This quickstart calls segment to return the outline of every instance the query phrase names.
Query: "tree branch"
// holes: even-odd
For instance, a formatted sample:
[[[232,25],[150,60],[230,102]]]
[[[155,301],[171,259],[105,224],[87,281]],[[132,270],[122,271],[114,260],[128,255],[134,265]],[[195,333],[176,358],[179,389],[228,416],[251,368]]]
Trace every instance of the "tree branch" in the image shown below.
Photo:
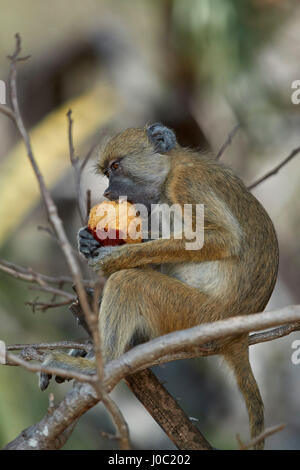
[[[285,424],[280,424],[266,429],[259,435],[255,438],[251,440],[248,444],[244,444],[241,440],[238,434],[236,437],[238,437],[237,438],[240,450],[247,450],[252,448],[257,444],[264,440],[268,437],[283,430],[286,426]]]
[[[222,156],[227,148],[228,147],[231,145],[233,139],[240,128],[241,126],[241,124],[237,124],[232,130],[229,134],[226,140],[223,145],[222,145],[215,158],[217,160],[219,160]]]
[[[186,450],[212,450],[211,446],[194,424],[193,425],[180,406],[172,396],[149,369],[147,369],[135,374],[127,376],[125,380],[128,386],[137,397],[151,415],[167,434],[170,439],[179,449]]]
[[[53,308],[57,308],[72,304],[72,300],[66,299],[68,300],[57,302],[52,301],[46,302],[38,301],[38,299],[34,299],[36,300],[25,302],[25,305],[31,306],[33,312],[39,311],[44,312],[49,309]]]
[[[15,264],[2,259],[0,259],[0,271],[1,271],[17,279],[27,282],[32,283],[36,283],[40,285],[44,285],[46,283],[50,284],[73,283],[74,281],[71,277],[67,276],[61,276],[53,277],[36,272],[31,268],[25,268],[21,266]],[[94,281],[87,280],[83,280],[83,283],[88,286],[94,286]]]
[[[0,113],[4,114],[5,115],[11,119],[12,119],[14,123],[16,122],[14,113],[13,112],[8,106],[0,104]]]
[[[297,155],[300,151],[300,147],[297,147],[279,164],[276,166],[271,170],[250,185],[247,189],[250,190],[254,189],[256,187],[264,181],[268,179],[270,177],[278,173],[279,170],[283,167]]]
[[[7,345],[6,348],[7,351],[15,351],[19,350],[21,351],[25,349],[30,348],[38,350],[43,350],[43,349],[47,350],[66,349],[77,349],[89,352],[91,351],[91,344],[86,342],[66,341],[62,341],[50,343],[25,344],[19,344]]]
[[[157,359],[161,357],[168,361],[185,357],[178,357],[183,348],[192,351],[194,357],[198,355],[197,348],[210,341],[251,331],[258,330],[287,322],[300,322],[300,305],[284,307],[280,310],[230,318],[229,319],[202,325],[193,328],[172,333],[137,346],[123,355],[118,360],[112,361],[105,366],[105,390],[110,391],[122,379],[140,370],[162,362]],[[99,397],[93,389],[78,384],[65,398],[59,405],[60,413],[55,413],[55,419],[47,419],[47,416],[40,422],[26,430],[7,447],[12,448],[31,448],[27,436],[34,435],[37,441],[36,448],[42,449],[49,444],[40,433],[44,426],[48,425],[51,440],[58,437],[60,433],[65,431],[72,420],[78,419],[83,413],[92,407],[99,401]],[[268,332],[252,335],[253,340],[252,344],[256,344],[259,340],[259,335],[264,335],[260,337],[265,342]],[[50,369],[43,367],[42,370],[56,375],[62,375],[63,369]],[[29,364],[23,361],[18,362],[28,369]],[[281,332],[287,334],[288,329],[284,325]],[[271,331],[270,338],[279,337],[277,332],[274,336]],[[69,414],[69,406],[70,402],[72,410],[71,418]],[[87,381],[86,377],[79,376],[80,380]],[[34,372],[42,369],[35,365]],[[68,415],[65,422],[65,413]],[[93,376],[89,380],[93,382]]]
[[[82,204],[81,184],[82,174],[86,165],[91,157],[96,146],[97,145],[93,145],[87,154],[82,162],[80,164],[79,158],[75,156],[75,149],[73,141],[73,127],[72,110],[69,110],[67,114],[68,124],[68,130],[69,150],[70,160],[74,171],[77,199],[77,204],[82,225],[86,225],[88,213],[85,212],[85,209]]]
[[[95,315],[90,306],[83,282],[81,272],[72,248],[66,234],[55,204],[46,186],[33,152],[31,144],[30,138],[24,125],[18,102],[17,89],[17,63],[28,58],[20,57],[21,47],[21,39],[18,33],[16,35],[16,46],[13,55],[9,56],[10,62],[10,80],[9,78],[11,96],[12,110],[15,118],[16,126],[24,142],[29,160],[39,185],[40,192],[42,197],[49,221],[59,242],[75,284],[80,303],[85,316],[86,321],[92,334],[95,349],[100,350],[99,344],[100,338],[98,327],[94,319]],[[92,382],[98,395],[106,397],[106,391],[102,381],[102,377],[97,374],[97,380]],[[115,413],[116,406],[113,406],[110,399],[105,400],[113,417],[116,417],[116,425],[120,425],[120,414]],[[125,426],[121,426],[118,430],[118,434],[122,437],[120,442],[124,443],[127,438],[124,433]],[[10,355],[10,360],[21,361],[21,359]],[[71,151],[71,162],[74,158],[74,151],[72,146]],[[101,364],[97,365],[97,373],[101,368]],[[71,142],[72,140],[72,127],[70,130]],[[55,374],[66,378],[66,375],[57,374],[53,372]],[[96,357],[97,362],[101,354]],[[82,374],[77,374],[77,378]]]
[[[29,136],[24,125],[18,102],[17,91],[17,63],[21,60],[26,60],[20,56],[21,48],[21,41],[20,36],[17,32],[16,36],[16,47],[12,56],[8,56],[11,62],[10,67],[10,80],[9,78],[11,96],[12,108],[16,121],[17,128],[24,142],[29,160],[37,180],[48,218],[61,245],[62,250],[77,288],[78,295],[84,312],[88,317],[90,312],[90,308],[84,287],[82,282],[82,278],[79,266],[73,253],[73,250],[68,240],[61,220],[58,214],[57,209],[51,196],[45,184],[43,176],[40,171],[39,167],[34,156]]]
[[[194,352],[194,357],[200,354],[196,351],[199,346],[204,346],[211,341],[248,333],[252,331],[257,331],[274,326],[289,323],[300,322],[300,305],[294,305],[275,311],[251,314],[246,316],[238,316],[210,323],[200,325],[189,329],[177,331],[152,340],[137,346],[127,352],[117,360],[112,361],[106,366],[109,373],[109,384],[116,384],[127,375],[152,366],[162,363],[162,358],[166,363],[166,359],[172,360],[180,354],[183,359],[182,351],[188,350]]]
[[[68,430],[70,426],[73,428],[80,417],[91,408],[97,404],[99,400],[93,387],[87,384],[76,385],[59,404],[39,422],[27,428],[14,440],[5,446],[4,450],[49,450],[61,448],[65,441],[62,437]]]

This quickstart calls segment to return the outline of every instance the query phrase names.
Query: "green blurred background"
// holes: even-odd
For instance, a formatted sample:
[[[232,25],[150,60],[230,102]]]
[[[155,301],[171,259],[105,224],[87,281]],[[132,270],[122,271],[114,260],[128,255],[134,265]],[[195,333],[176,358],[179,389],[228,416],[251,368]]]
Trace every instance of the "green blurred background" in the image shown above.
[[[19,66],[19,94],[24,119],[32,134],[33,146],[72,243],[76,246],[76,232],[81,225],[76,206],[73,175],[69,164],[66,113],[70,106],[73,111],[76,152],[83,157],[91,145],[103,143],[103,137],[130,126],[144,126],[146,122],[161,121],[175,129],[181,144],[198,148],[210,148],[215,154],[237,122],[241,128],[223,158],[246,183],[250,183],[281,161],[295,147],[300,145],[300,106],[291,104],[292,82],[300,78],[300,6],[298,1],[270,0],[129,0],[44,1],[32,0],[0,0],[0,79],[7,81],[9,64],[6,55],[14,49],[14,33],[20,32],[23,42],[24,54],[32,54],[31,60]],[[36,184],[14,125],[0,114],[0,257],[50,275],[67,274],[67,267],[55,242],[40,226],[48,226]],[[198,420],[199,428],[216,448],[237,448],[236,433],[248,440],[248,421],[245,408],[230,375],[216,357],[169,364],[154,370],[190,416]],[[251,360],[265,403],[267,427],[283,422],[287,424],[286,430],[267,439],[267,449],[300,449],[300,367],[291,363],[292,343],[300,334],[295,333],[286,338],[251,348]],[[254,191],[273,219],[280,242],[280,265],[278,281],[267,310],[300,303],[299,281],[300,265],[299,229],[300,225],[299,194],[300,157],[296,158],[289,165]],[[84,332],[77,328],[68,307],[33,313],[26,301],[50,299],[46,294],[29,290],[27,285],[0,272],[0,338],[7,343],[32,343],[84,337]],[[71,383],[60,385],[52,384],[44,394],[37,388],[37,377],[19,368],[2,366],[0,370],[0,447],[4,446],[26,427],[41,419],[47,410],[49,390],[54,393],[56,403],[72,387]],[[129,423],[133,447],[137,449],[173,449],[172,444],[123,383],[112,392]],[[113,426],[101,404],[82,417],[64,449],[114,449],[116,443],[101,436],[101,431],[113,432]],[[82,190],[92,189],[92,202],[100,201],[106,182],[92,172],[96,151],[84,174]],[[85,276],[90,275],[84,265]]]

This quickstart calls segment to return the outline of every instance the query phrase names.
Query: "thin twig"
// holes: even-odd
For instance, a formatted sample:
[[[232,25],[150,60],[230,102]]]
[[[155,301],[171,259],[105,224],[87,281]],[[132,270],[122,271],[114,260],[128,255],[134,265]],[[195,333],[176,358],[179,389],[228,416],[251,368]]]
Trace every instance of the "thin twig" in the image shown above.
[[[93,337],[94,351],[96,363],[96,371],[98,379],[96,386],[96,390],[103,403],[109,411],[116,426],[118,438],[121,450],[130,449],[128,427],[124,418],[121,412],[113,400],[109,396],[106,391],[104,385],[104,365],[100,331],[98,327],[98,315],[99,305],[98,298],[103,287],[103,283],[100,279],[95,288],[94,295],[93,308],[89,310],[88,317],[88,325]],[[82,209],[81,182],[82,173],[87,163],[93,152],[94,147],[91,148],[81,165],[79,165],[79,158],[75,156],[75,151],[72,132],[73,128],[72,112],[70,109],[67,114],[68,124],[69,148],[70,160],[75,173],[76,192],[77,196],[78,206],[82,224],[86,224],[86,215]]]
[[[42,231],[48,234],[55,242],[55,243],[60,244],[60,241],[58,239],[49,227],[46,227],[39,225],[38,224],[37,229],[40,231]]]
[[[88,217],[91,209],[91,191],[89,188],[86,192],[86,222],[88,221]]]
[[[12,110],[8,106],[0,104],[0,113],[4,114],[8,117],[13,120],[14,124],[16,122],[15,120],[15,116]]]
[[[83,342],[65,341],[60,341],[58,342],[47,343],[25,344],[17,344],[7,345],[6,348],[7,351],[12,351],[23,350],[29,348],[29,347],[37,350],[41,350],[46,349],[46,350],[67,349],[78,349],[83,350],[87,352],[91,350],[91,345]]]
[[[74,302],[76,300],[76,296],[73,295],[66,291],[54,288],[51,286],[43,285],[35,286],[37,285],[33,285],[28,287],[28,289],[32,290],[36,290],[50,293],[54,294],[57,296],[61,296],[67,298],[70,302]]]
[[[103,287],[103,280],[99,279],[94,291],[93,304],[93,313],[94,333],[93,335],[94,351],[96,362],[96,371],[99,385],[98,392],[104,405],[111,415],[117,431],[116,436],[119,442],[121,450],[127,450],[131,448],[130,443],[128,426],[120,410],[114,401],[110,397],[106,391],[104,384],[104,366],[102,346],[101,336],[98,324],[99,297]]]
[[[263,441],[268,437],[283,430],[286,426],[285,424],[280,424],[266,429],[260,434],[255,438],[250,441],[250,442],[246,444],[242,442],[239,435],[237,433],[236,437],[239,445],[239,449],[242,450],[247,450],[252,448],[256,445],[262,441]]]
[[[68,305],[73,302],[71,301],[73,300],[67,300],[59,302],[53,302],[55,301],[47,302],[43,302],[35,300],[33,301],[29,301],[25,302],[25,305],[31,306],[33,311],[34,312],[39,311],[44,312],[48,310],[48,309],[57,308]]]
[[[96,148],[98,144],[93,144],[86,155],[82,162],[80,166],[80,169],[81,173],[82,173],[91,157]]]
[[[232,141],[236,134],[239,129],[240,129],[241,125],[242,124],[237,124],[232,130],[229,134],[226,140],[221,147],[216,156],[215,159],[218,160],[221,158],[228,146],[229,147],[231,145]]]
[[[31,268],[25,268],[21,266],[15,264],[2,259],[0,259],[0,271],[4,272],[9,275],[17,279],[27,282],[32,283],[36,283],[42,285],[45,283],[51,284],[70,283],[74,283],[74,280],[68,276],[64,276],[52,277],[35,271]],[[94,286],[94,281],[87,280],[83,280],[83,283],[88,286]]]
[[[70,159],[72,166],[76,166],[79,160],[79,158],[75,156],[75,150],[73,142],[72,127],[73,129],[73,121],[71,115],[72,117],[72,110],[69,110],[67,113],[68,122],[69,124],[68,131],[69,149]]]
[[[74,255],[72,247],[67,237],[61,220],[58,214],[56,206],[45,184],[43,176],[40,171],[32,150],[30,138],[24,125],[19,106],[17,94],[17,62],[21,59],[19,56],[21,49],[21,42],[20,35],[16,33],[16,46],[14,54],[10,58],[11,62],[10,67],[10,83],[12,107],[16,120],[16,125],[25,144],[28,157],[39,185],[40,191],[49,220],[58,239],[73,278],[82,309],[86,317],[88,323],[92,314],[82,279],[80,268]]]
[[[20,57],[21,47],[21,38],[19,33],[17,33],[15,34],[16,42],[16,46],[13,55],[7,55],[7,58],[12,62],[10,63],[15,63],[28,60],[31,56],[29,55],[22,57]]]
[[[16,46],[14,54],[9,57],[11,61],[10,70],[10,83],[12,108],[16,118],[16,124],[26,147],[28,157],[39,185],[40,191],[46,210],[49,220],[60,243],[68,265],[77,288],[78,295],[84,312],[88,314],[90,312],[90,308],[84,287],[82,282],[82,278],[79,266],[73,253],[73,250],[68,240],[61,220],[58,214],[57,209],[51,196],[45,184],[43,176],[40,171],[32,150],[30,138],[25,128],[19,106],[17,94],[17,62],[21,59],[19,56],[21,49],[21,41],[20,36],[17,32],[16,37]]]
[[[129,437],[129,433],[128,426],[124,417],[116,403],[115,403],[106,392],[102,397],[102,401],[105,406],[111,415],[117,430],[116,438],[119,442],[120,448],[122,450],[130,450],[131,448]]]
[[[81,183],[82,175],[86,165],[91,157],[96,146],[95,144],[92,146],[82,162],[80,164],[79,157],[75,157],[75,149],[73,139],[73,124],[74,122],[72,118],[72,110],[69,110],[67,114],[68,124],[68,130],[69,152],[70,159],[74,172],[76,189],[77,199],[77,204],[82,225],[85,225],[86,221],[86,215],[84,212],[83,203],[82,205]]]
[[[259,343],[266,342],[281,338],[290,334],[293,332],[298,331],[300,330],[300,322],[294,322],[296,323],[292,323],[275,328],[264,332],[256,333],[250,335],[249,340],[249,345],[253,345]]]
[[[248,185],[248,190],[252,190],[264,181],[270,177],[274,175],[300,152],[300,147],[297,147],[279,164],[272,169],[249,186]]]

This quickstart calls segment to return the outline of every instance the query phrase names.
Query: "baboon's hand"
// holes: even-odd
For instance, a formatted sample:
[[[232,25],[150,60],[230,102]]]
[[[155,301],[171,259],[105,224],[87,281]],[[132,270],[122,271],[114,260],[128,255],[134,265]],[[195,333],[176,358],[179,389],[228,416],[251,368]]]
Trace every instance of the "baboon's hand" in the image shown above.
[[[93,235],[90,233],[87,227],[84,227],[79,230],[78,235],[78,248],[80,252],[84,255],[87,260],[93,259],[95,256],[96,258],[99,253],[99,251],[100,245],[98,241],[94,239]]]
[[[101,247],[95,249],[92,256],[88,261],[89,265],[93,267],[96,266],[101,269],[105,263],[106,262],[112,258],[110,257],[114,255],[116,256],[120,250],[120,246],[99,246]]]

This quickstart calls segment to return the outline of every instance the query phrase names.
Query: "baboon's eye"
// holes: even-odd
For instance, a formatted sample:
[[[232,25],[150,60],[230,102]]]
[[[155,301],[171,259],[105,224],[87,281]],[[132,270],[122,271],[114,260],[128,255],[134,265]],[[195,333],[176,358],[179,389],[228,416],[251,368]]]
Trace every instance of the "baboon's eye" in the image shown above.
[[[113,170],[117,170],[115,169],[119,168],[120,164],[118,161],[114,161],[110,164],[110,168]]]

